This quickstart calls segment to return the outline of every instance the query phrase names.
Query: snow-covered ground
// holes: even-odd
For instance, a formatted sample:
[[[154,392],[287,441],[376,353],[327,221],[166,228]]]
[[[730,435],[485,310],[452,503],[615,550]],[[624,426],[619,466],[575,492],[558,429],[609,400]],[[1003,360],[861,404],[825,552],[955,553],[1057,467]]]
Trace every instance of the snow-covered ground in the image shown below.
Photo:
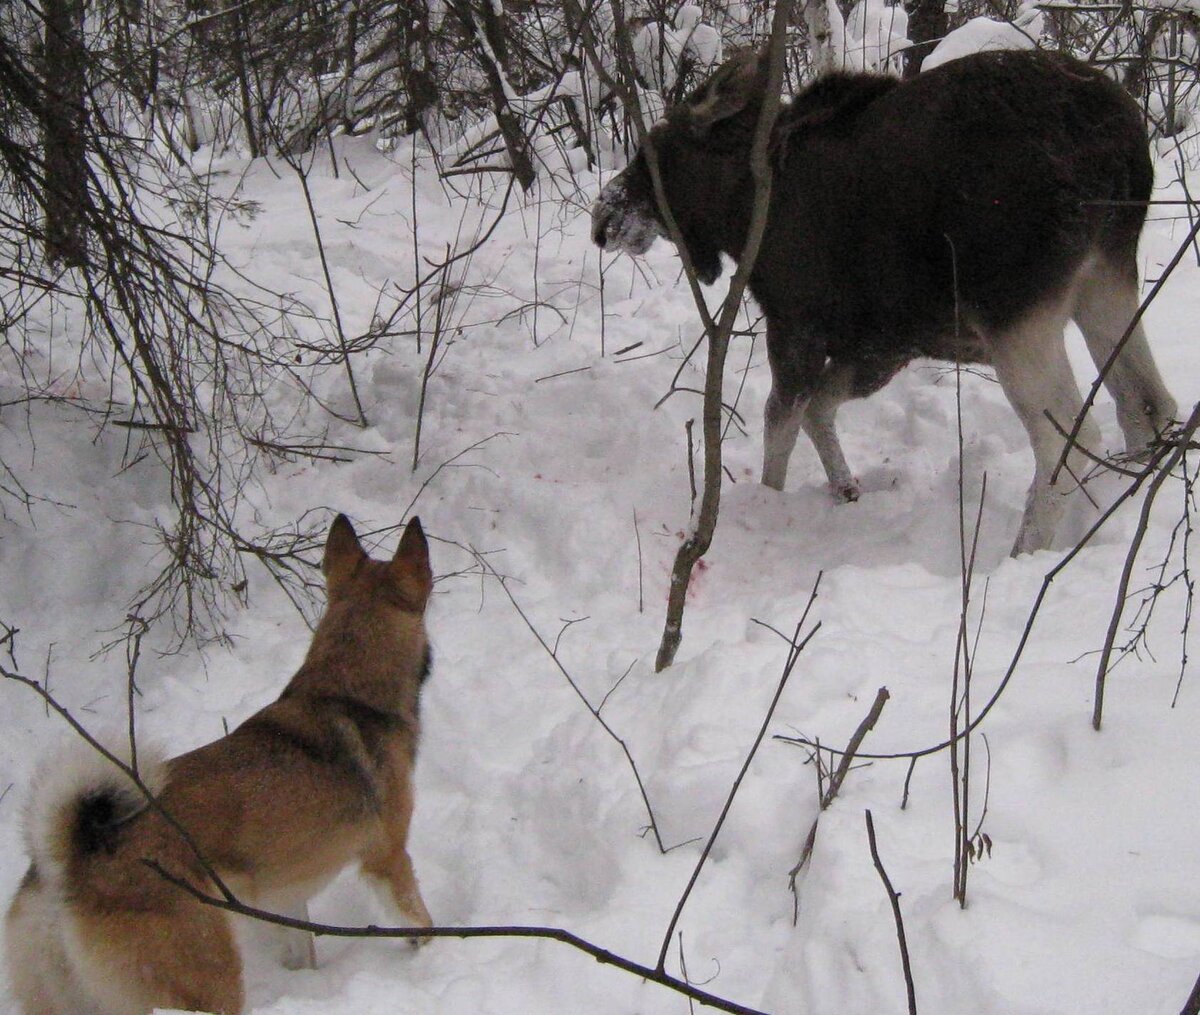
[[[370,430],[337,424],[334,442],[386,454],[285,469],[264,477],[254,508],[278,525],[320,506],[347,512],[365,529],[397,525],[411,499],[431,536],[438,582],[429,618],[437,662],[425,694],[412,852],[428,905],[441,925],[533,924],[563,927],[628,958],[654,965],[673,910],[776,690],[788,645],[766,625],[790,633],[823,572],[812,619],[822,626],[801,657],[769,729],[842,747],[883,685],[892,695],[863,751],[903,753],[946,737],[960,608],[955,377],[942,366],[917,362],[878,395],[841,410],[842,441],[865,492],[854,505],[832,501],[813,451],[800,441],[785,494],[758,485],[762,407],[769,381],[762,341],[734,340],[727,387],[746,423],[729,431],[725,500],[714,548],[694,578],[679,659],[667,673],[653,673],[670,565],[689,517],[686,421],[699,416],[699,396],[681,390],[656,409],[699,330],[673,251],[659,242],[644,262],[601,257],[588,241],[587,204],[602,180],[583,170],[520,200],[470,263],[451,321],[453,339],[429,385],[420,467],[409,470],[423,359],[412,338],[395,339],[357,364]],[[774,1013],[893,1013],[907,1010],[893,916],[867,847],[863,810],[872,810],[882,859],[900,896],[920,1011],[928,1013],[1177,1013],[1200,970],[1200,687],[1187,674],[1176,707],[1184,601],[1178,584],[1160,602],[1145,650],[1112,673],[1103,732],[1089,726],[1095,666],[1135,517],[1127,511],[1054,581],[1009,688],[973,744],[972,811],[993,849],[970,868],[966,909],[951,898],[954,833],[949,762],[944,751],[917,764],[903,810],[906,760],[856,767],[821,822],[811,863],[800,879],[797,924],[787,877],[817,811],[817,780],[805,750],[770,738],[762,744],[670,944],[667,968],[734,1002]],[[16,662],[93,728],[120,727],[124,717],[125,654],[98,655],[151,566],[143,522],[169,510],[148,463],[121,472],[122,434],[94,433],[60,405],[39,404],[0,415],[0,458],[52,504],[6,514],[0,529],[0,619],[19,628]],[[252,1010],[277,1015],[317,1013],[687,1013],[689,1001],[550,941],[440,939],[413,954],[403,942],[326,940],[315,971],[283,972],[252,945],[246,981]],[[1054,553],[1008,559],[1033,461],[1023,432],[994,380],[962,376],[966,511],[973,518],[988,475],[970,624],[979,629],[973,697],[984,702],[1008,667]],[[262,572],[251,573],[250,606],[229,619],[230,643],[141,661],[138,719],[143,734],[179,752],[215,738],[279,692],[306,648],[305,622]],[[321,158],[311,180],[348,331],[364,330],[381,287],[413,278],[410,150],[381,155],[365,140],[339,144],[354,172],[335,180]],[[263,206],[255,221],[223,234],[233,260],[267,285],[328,306],[295,177],[249,165],[242,194]],[[34,762],[64,731],[27,688],[0,684],[0,897],[9,897],[27,865],[19,831],[23,789]],[[1189,259],[1149,311],[1149,334],[1168,385],[1185,408],[1200,398],[1197,265]],[[447,193],[424,163],[415,180],[421,252],[434,260],[486,211]],[[563,663],[635,758],[668,853],[656,848],[630,767],[471,550],[484,555]],[[359,925],[383,917],[350,873],[313,902],[314,919]],[[1175,486],[1162,495],[1133,585],[1146,585],[1183,505]],[[1155,279],[1188,228],[1164,214],[1148,228],[1141,247],[1146,279]],[[1111,401],[1097,409],[1106,437],[1119,441]],[[700,360],[683,367],[680,387],[701,387]],[[1092,515],[1082,504],[1063,535],[1079,534]],[[1072,336],[1082,381],[1092,378],[1081,340]],[[323,390],[343,393],[344,375],[330,371]]]

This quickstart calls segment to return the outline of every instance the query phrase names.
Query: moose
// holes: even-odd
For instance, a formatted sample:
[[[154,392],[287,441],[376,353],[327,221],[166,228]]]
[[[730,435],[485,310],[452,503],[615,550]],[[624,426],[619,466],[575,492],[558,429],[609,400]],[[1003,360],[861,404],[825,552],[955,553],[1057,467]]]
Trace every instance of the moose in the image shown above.
[[[1175,417],[1176,404],[1162,382],[1140,323],[1130,328],[1138,306],[1137,246],[1154,177],[1146,133],[1135,100],[1099,71],[1065,55],[1034,50],[978,53],[902,82],[882,75],[835,73],[817,79],[780,110],[769,137],[773,182],[762,243],[747,285],[764,314],[772,387],[766,403],[762,482],[781,491],[799,429],[811,438],[835,495],[854,501],[860,491],[840,448],[834,418],[841,402],[879,390],[914,357],[990,365],[1029,436],[1036,464],[1013,554],[1049,548],[1064,507],[1062,492],[1086,464],[1085,449],[1101,449],[1098,426],[1085,418],[1057,488],[1055,471],[1082,401],[1064,349],[1064,327],[1074,318],[1098,367],[1120,351],[1105,375],[1129,454],[1143,454]],[[592,207],[592,237],[597,246],[641,255],[669,229],[655,193],[646,147],[657,160],[663,196],[700,281],[710,285],[720,274],[722,253],[738,261],[746,245],[755,192],[749,155],[766,88],[766,56],[747,51],[728,62],[654,128],[629,165],[603,189]]]

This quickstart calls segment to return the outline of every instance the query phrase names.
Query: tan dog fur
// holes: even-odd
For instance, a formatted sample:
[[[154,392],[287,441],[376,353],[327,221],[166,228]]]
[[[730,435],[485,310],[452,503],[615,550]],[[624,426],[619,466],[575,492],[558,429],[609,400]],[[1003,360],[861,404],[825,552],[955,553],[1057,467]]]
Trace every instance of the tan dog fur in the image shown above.
[[[144,780],[160,780],[159,803],[192,837],[200,853],[240,901],[281,912],[295,910],[347,865],[357,860],[399,923],[415,927],[432,926],[405,846],[413,805],[412,771],[419,730],[419,695],[430,657],[423,618],[432,583],[426,539],[417,518],[408,523],[393,561],[370,560],[348,520],[340,515],[329,530],[323,562],[329,600],[304,663],[279,698],[222,739],[163,763],[157,777],[143,765]],[[11,905],[6,922],[6,951],[12,988],[25,1015],[128,1015],[161,1007],[239,1014],[244,1006],[241,958],[227,913],[197,901],[146,865],[148,859],[209,895],[216,891],[192,848],[117,770],[97,755],[73,771],[55,770],[35,784],[27,831],[33,861]]]

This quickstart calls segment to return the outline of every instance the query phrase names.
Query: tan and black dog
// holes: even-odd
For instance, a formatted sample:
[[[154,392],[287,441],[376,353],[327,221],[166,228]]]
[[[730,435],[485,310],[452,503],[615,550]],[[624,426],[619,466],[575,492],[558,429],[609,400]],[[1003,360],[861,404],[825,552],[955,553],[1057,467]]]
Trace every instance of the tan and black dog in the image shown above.
[[[116,768],[95,754],[86,761],[44,768],[33,789],[26,834],[33,860],[7,915],[6,946],[10,982],[25,1015],[129,1015],[162,1007],[239,1014],[244,1004],[241,958],[229,915],[192,897],[151,868],[148,860],[210,896],[217,891],[197,852],[241,901],[279,912],[295,912],[344,867],[357,860],[400,926],[432,926],[405,846],[413,807],[412,773],[419,729],[419,694],[431,662],[423,616],[432,585],[427,543],[418,519],[411,519],[390,562],[369,559],[348,519],[340,515],[329,530],[323,562],[329,600],[304,662],[278,699],[222,739],[143,771],[164,811],[190,834],[195,850]]]

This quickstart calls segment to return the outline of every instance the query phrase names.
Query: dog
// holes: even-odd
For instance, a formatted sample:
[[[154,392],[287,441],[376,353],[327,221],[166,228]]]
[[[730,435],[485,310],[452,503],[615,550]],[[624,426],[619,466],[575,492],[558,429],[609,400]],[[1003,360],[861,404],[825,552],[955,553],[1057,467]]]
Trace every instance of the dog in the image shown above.
[[[349,520],[340,514],[329,529],[322,562],[328,601],[304,662],[277,700],[213,743],[166,761],[140,765],[141,780],[154,790],[155,804],[121,771],[94,751],[78,764],[56,762],[36,778],[25,830],[32,861],[6,916],[6,955],[11,985],[25,1015],[128,1015],[161,1007],[237,1015],[244,1007],[242,962],[229,913],[195,898],[170,877],[210,897],[221,893],[210,871],[242,902],[282,913],[306,912],[307,900],[354,860],[400,926],[432,927],[406,847],[414,800],[413,769],[419,733],[419,697],[432,660],[423,617],[433,584],[427,541],[417,517],[408,523],[392,561],[370,559]],[[293,931],[292,958],[312,956],[312,936],[304,933],[298,948]]]

